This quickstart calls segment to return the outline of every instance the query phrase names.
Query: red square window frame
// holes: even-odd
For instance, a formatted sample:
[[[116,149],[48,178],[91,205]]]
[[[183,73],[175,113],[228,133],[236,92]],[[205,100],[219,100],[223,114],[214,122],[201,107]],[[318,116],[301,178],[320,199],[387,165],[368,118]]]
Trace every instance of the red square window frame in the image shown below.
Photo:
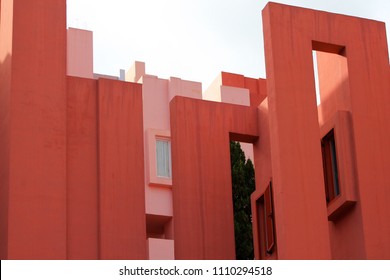
[[[272,179],[267,184],[260,188],[254,191],[251,196],[252,225],[254,251],[255,259],[260,260],[258,259],[269,260],[273,260],[277,259],[276,231],[275,224],[275,218],[273,202],[273,198]],[[272,219],[273,243],[271,252],[267,246],[267,242],[264,237],[266,229],[262,228],[262,225],[259,224],[259,220],[263,217],[258,217],[259,213],[258,205],[261,200],[263,200],[262,203],[263,211],[267,211],[264,209],[267,207],[272,207]],[[270,200],[271,204],[266,205],[265,200],[265,196],[270,195]],[[263,220],[263,228],[267,220]],[[270,226],[268,223],[266,226]],[[269,191],[267,194],[267,190]]]

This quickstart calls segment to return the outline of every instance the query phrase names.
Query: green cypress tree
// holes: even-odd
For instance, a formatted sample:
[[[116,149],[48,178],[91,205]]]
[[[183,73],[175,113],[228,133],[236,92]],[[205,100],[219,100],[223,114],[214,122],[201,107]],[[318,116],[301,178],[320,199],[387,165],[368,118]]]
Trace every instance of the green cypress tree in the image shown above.
[[[236,251],[236,259],[247,260],[254,259],[253,245],[252,224],[250,196],[255,189],[255,182],[254,167],[250,159],[246,160],[244,153],[239,142],[230,142],[231,167],[233,204],[234,214],[235,239]]]

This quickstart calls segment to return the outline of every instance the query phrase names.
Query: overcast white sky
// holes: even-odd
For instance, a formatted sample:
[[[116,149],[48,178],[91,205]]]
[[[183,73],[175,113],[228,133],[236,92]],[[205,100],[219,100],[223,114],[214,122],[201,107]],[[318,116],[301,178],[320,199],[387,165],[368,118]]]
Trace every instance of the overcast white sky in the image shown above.
[[[67,0],[68,18],[68,26],[94,31],[94,72],[119,76],[119,69],[128,69],[134,61],[144,61],[146,65],[146,73],[165,78],[172,76],[203,83],[203,89],[207,88],[211,81],[222,71],[232,72],[254,78],[265,77],[265,73],[261,11],[268,1],[262,0],[74,0]],[[390,37],[390,0],[275,0],[275,2],[368,18],[386,22],[388,42]]]

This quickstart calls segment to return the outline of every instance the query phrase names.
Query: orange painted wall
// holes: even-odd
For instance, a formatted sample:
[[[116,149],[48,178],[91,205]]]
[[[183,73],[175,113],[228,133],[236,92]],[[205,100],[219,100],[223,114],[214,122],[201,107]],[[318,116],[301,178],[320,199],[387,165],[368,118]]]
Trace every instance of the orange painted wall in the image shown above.
[[[155,163],[152,159],[152,153],[155,153],[155,145],[148,146],[151,141],[155,142],[152,131],[148,131],[151,129],[155,129],[169,132],[169,97],[168,90],[170,81],[150,75],[144,75],[139,78],[142,83],[143,120],[143,133],[145,142],[143,148],[145,157],[144,166],[146,173],[145,181],[146,213],[156,215],[172,216],[172,191],[170,187],[156,186],[150,186],[149,183],[158,176],[150,176],[150,172],[156,169]],[[137,62],[133,70],[135,74],[140,71],[142,74],[145,67],[139,67]]]
[[[93,74],[93,35],[92,31],[82,30],[74,28],[68,28],[67,31],[67,75],[72,76],[88,78],[92,79],[94,75]]]
[[[170,103],[171,117],[173,188],[175,259],[235,259],[232,195],[230,164],[229,139],[246,142],[253,142],[257,137],[257,108],[190,99],[189,98],[175,97]]]

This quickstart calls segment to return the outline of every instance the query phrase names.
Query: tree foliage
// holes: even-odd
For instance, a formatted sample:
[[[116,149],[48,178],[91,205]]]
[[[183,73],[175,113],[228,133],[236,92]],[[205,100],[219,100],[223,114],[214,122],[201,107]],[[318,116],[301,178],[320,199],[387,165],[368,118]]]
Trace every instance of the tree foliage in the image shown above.
[[[254,167],[250,159],[246,160],[244,153],[239,142],[230,142],[231,167],[232,181],[233,206],[234,210],[235,243],[236,245],[236,259],[250,260],[254,258],[251,212],[250,196],[255,189],[255,182]]]

